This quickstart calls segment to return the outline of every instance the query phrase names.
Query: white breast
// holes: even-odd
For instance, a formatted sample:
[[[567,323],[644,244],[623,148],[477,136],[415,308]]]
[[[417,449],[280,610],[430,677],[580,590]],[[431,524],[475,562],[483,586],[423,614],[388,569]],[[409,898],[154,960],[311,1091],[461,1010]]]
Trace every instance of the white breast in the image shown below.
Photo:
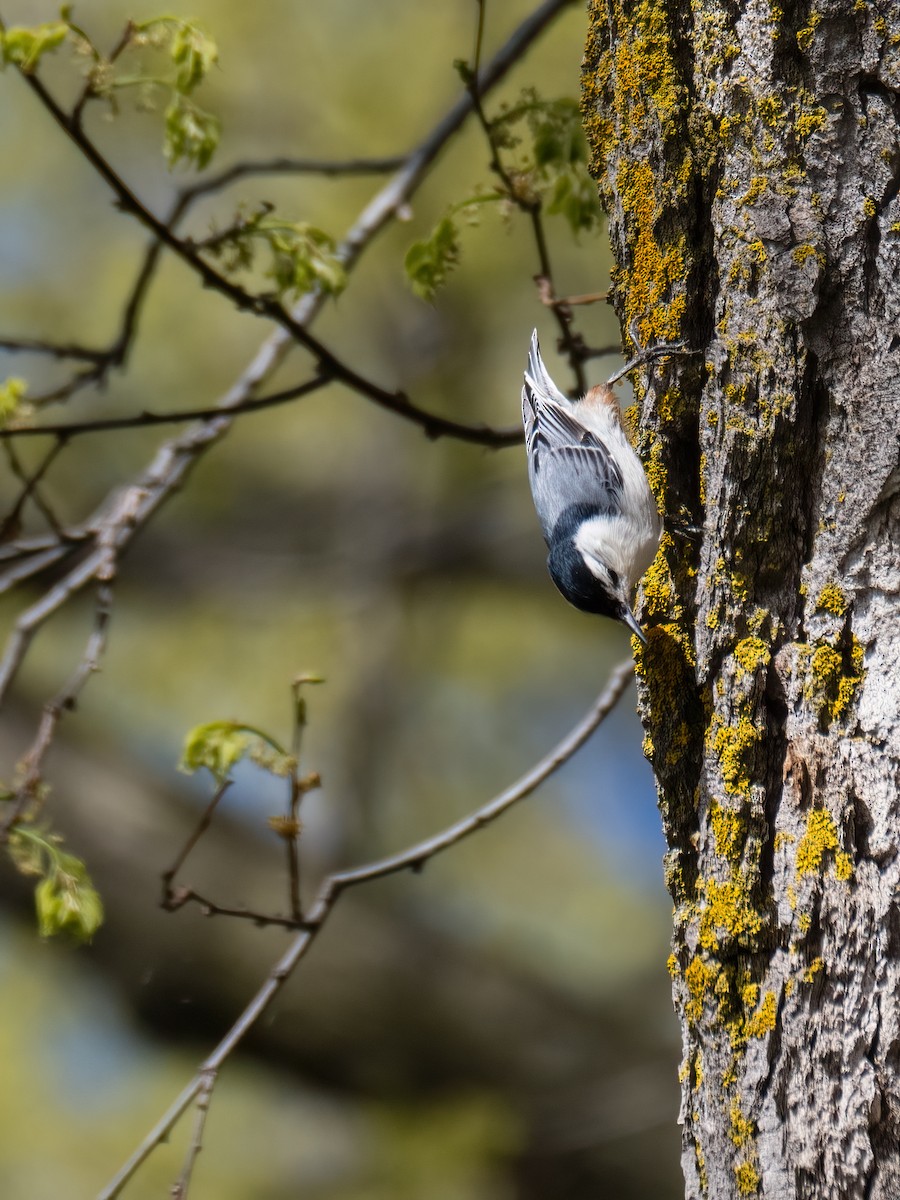
[[[597,516],[582,526],[575,540],[578,549],[604,561],[625,580],[628,595],[655,557],[662,528],[662,522],[642,464],[628,441],[620,422],[618,410],[607,404],[587,404],[580,402],[573,405],[574,413],[581,424],[599,437],[610,449],[621,472],[623,481],[622,511],[614,516]]]

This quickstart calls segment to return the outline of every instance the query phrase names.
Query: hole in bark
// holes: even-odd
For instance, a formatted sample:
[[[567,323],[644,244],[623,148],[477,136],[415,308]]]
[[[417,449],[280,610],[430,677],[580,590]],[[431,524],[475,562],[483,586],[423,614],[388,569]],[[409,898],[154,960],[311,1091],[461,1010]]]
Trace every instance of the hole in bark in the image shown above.
[[[869,808],[859,796],[851,793],[852,808],[850,813],[849,834],[854,846],[854,858],[857,865],[865,858],[870,857],[869,836],[873,828],[873,824]],[[900,950],[900,941],[898,941],[898,950]],[[897,934],[900,935],[900,927]]]
[[[892,903],[887,910],[886,930],[887,934],[885,952],[888,957],[895,960],[900,958],[900,909],[896,903]]]

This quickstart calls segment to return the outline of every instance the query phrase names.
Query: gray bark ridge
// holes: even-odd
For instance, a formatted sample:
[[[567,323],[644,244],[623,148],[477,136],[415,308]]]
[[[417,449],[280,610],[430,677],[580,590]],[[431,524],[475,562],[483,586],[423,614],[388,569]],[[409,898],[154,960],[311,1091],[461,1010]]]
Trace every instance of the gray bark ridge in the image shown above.
[[[706,357],[647,373],[640,389],[640,448],[658,501],[673,516],[685,509],[705,533],[695,548],[667,538],[642,587],[649,646],[639,657],[641,706],[668,844],[667,881],[676,905],[671,970],[684,1047],[682,1082],[683,1163],[687,1197],[848,1200],[898,1200],[900,1185],[900,580],[900,8],[883,0],[823,0],[802,4],[593,0],[585,64],[585,120],[617,265],[613,284],[620,317],[646,341],[686,336]]]

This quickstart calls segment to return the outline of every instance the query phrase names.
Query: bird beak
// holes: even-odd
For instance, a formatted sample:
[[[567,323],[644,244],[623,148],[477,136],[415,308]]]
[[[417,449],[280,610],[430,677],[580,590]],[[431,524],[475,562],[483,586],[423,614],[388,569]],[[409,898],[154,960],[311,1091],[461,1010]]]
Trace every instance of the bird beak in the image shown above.
[[[621,619],[637,637],[643,645],[647,645],[647,640],[641,628],[637,622],[629,607],[626,605]]]

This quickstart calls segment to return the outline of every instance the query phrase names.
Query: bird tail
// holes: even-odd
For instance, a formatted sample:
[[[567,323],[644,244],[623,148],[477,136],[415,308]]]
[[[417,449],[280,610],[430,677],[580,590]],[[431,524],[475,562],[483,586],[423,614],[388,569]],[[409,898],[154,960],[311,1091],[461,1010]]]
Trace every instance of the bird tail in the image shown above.
[[[566,396],[560,391],[551,378],[542,359],[537,333],[534,329],[532,336],[529,350],[527,367],[525,373],[525,380],[526,388],[530,387],[534,394],[536,399],[540,401],[550,401],[568,408],[569,402]]]

